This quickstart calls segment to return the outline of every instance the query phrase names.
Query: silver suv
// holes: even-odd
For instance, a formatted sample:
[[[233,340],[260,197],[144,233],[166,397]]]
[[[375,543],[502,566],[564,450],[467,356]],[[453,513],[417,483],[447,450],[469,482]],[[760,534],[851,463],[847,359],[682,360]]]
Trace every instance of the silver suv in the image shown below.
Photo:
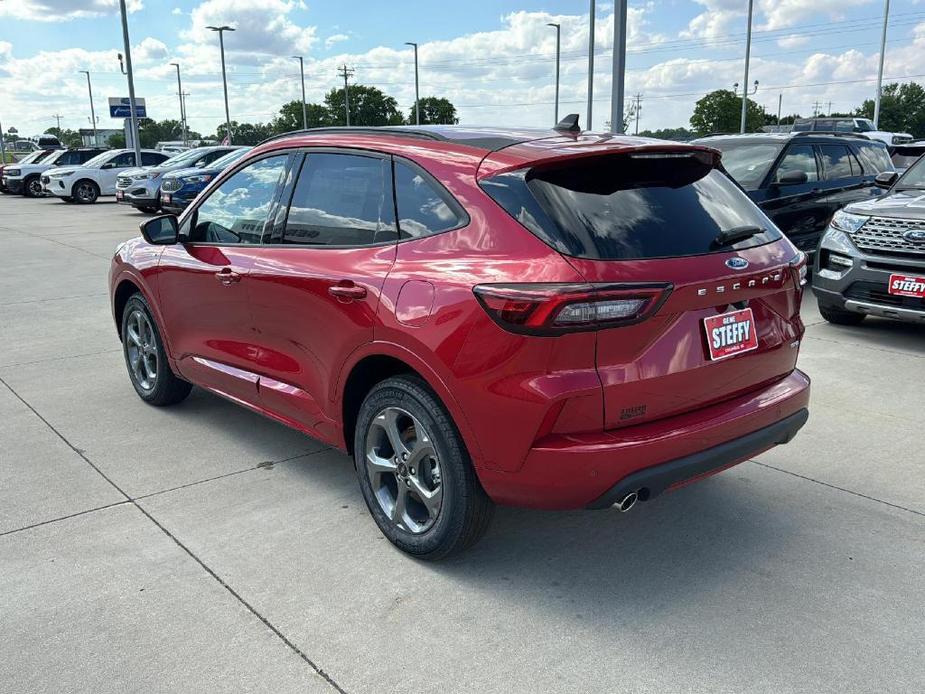
[[[921,158],[902,175],[892,172],[881,173],[876,180],[876,184],[889,190],[884,196],[849,205],[836,213],[820,241],[815,258],[813,285],[821,314],[829,322],[845,325],[857,325],[868,315],[925,323],[925,183],[925,158]]]

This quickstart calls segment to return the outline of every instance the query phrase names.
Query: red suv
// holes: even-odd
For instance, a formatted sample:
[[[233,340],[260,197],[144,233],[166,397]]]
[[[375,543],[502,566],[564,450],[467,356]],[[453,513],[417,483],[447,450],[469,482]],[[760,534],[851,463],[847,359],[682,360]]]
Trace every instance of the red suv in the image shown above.
[[[156,406],[178,403],[196,384],[352,454],[368,508],[382,532],[399,548],[419,557],[438,558],[472,545],[485,531],[495,503],[547,508],[629,508],[635,503],[728,467],[792,438],[808,417],[809,379],[794,367],[804,329],[799,313],[806,260],[722,170],[719,153],[706,147],[577,131],[573,119],[554,130],[481,129],[453,126],[324,129],[294,133],[267,141],[215,179],[179,218],[169,215],[144,222],[142,235],[118,248],[111,269],[112,305],[132,383],[140,398]]]

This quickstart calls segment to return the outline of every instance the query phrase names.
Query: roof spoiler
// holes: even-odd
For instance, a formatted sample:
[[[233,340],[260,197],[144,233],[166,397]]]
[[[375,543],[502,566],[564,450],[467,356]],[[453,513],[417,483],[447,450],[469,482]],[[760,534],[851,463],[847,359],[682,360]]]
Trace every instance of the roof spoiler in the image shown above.
[[[576,134],[581,132],[581,128],[579,124],[579,114],[569,114],[562,119],[554,126],[554,130],[560,132],[576,133]]]

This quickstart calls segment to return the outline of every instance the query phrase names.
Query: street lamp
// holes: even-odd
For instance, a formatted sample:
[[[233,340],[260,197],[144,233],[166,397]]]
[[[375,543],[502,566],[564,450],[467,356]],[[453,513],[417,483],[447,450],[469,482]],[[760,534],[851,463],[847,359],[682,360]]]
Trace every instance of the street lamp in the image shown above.
[[[131,125],[133,146],[135,157],[135,165],[140,167],[142,162],[141,158],[140,137],[136,107],[134,84],[130,50],[130,41],[128,29],[126,5],[124,0],[120,0],[120,8],[122,29],[125,54],[125,73],[127,76],[129,94],[130,120]],[[120,68],[122,57],[120,53]]]
[[[413,46],[414,54],[415,78],[415,103],[416,125],[420,125],[420,114],[419,91],[418,57],[418,44],[413,42],[405,42],[405,45]]]
[[[627,0],[616,0],[614,8],[614,31],[612,62],[611,128],[612,133],[624,133],[624,98],[627,24]],[[638,109],[636,124],[638,132]]]
[[[293,58],[298,60],[300,64],[301,85],[302,101],[303,129],[308,129],[307,117],[305,88],[304,71],[304,61],[302,56],[292,56]]]
[[[595,0],[590,0],[589,21],[588,72],[587,107],[587,129],[591,131],[592,125],[593,89],[594,63],[595,27]]]
[[[223,32],[228,31],[234,32],[235,29],[226,25],[218,27],[212,26],[205,27],[219,34],[221,57],[221,61],[225,109],[226,115],[226,137],[230,145],[232,141],[232,137],[230,115],[228,101],[228,96],[223,36]]]
[[[559,100],[560,70],[560,48],[561,26],[557,23],[547,23],[547,26],[554,27],[556,31],[556,48],[555,91],[554,124],[558,124]]]
[[[745,133],[746,127],[746,119],[748,95],[748,86],[750,55],[752,32],[753,0],[749,0],[748,6],[746,47],[744,76],[743,83],[743,94],[741,110],[740,129],[740,133]]]
[[[88,91],[89,95],[91,112],[91,122],[93,129],[93,142],[95,146],[99,145],[95,113],[90,76],[90,71],[82,70],[78,72],[85,74],[87,78]]]
[[[889,0],[885,0],[885,5],[880,54],[879,59],[878,74],[875,99],[873,123],[875,129],[879,128],[879,120],[881,103],[882,87],[882,82],[889,15]]]
[[[188,133],[185,110],[183,98],[182,86],[180,70],[180,65],[176,63],[169,64],[176,68],[178,84],[178,96],[180,104],[181,128],[184,144],[184,145],[188,145]]]

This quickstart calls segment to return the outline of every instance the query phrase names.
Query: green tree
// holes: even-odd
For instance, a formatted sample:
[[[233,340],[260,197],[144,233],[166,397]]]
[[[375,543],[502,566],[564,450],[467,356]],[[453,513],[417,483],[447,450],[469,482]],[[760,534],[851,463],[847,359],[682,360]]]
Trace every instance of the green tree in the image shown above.
[[[707,135],[713,133],[735,133],[739,132],[740,125],[742,97],[729,90],[717,90],[707,94],[696,103],[690,122],[692,129],[699,135]],[[746,132],[755,132],[765,123],[764,109],[750,98],[747,103],[746,122]]]
[[[903,84],[893,83],[884,86],[881,98],[881,106],[878,126],[880,130],[895,132],[908,132],[918,139],[925,137],[925,88],[920,84],[912,82]],[[857,110],[855,115],[873,119],[874,107],[874,99],[867,99]]]
[[[124,133],[119,132],[113,134],[108,138],[107,143],[108,146],[115,149],[121,149],[126,147],[126,139]]]
[[[57,127],[50,127],[46,132],[53,135],[58,138],[62,145],[66,147],[78,147],[82,144],[79,132],[69,129],[61,129]]]
[[[276,133],[271,123],[240,123],[233,121],[231,122],[232,134],[232,142],[237,145],[255,145],[272,136]],[[224,138],[226,133],[226,125],[223,123],[218,126],[215,139],[221,142]]]
[[[421,124],[458,124],[458,119],[456,109],[454,105],[446,98],[430,96],[421,98],[419,102],[420,108],[420,112]],[[416,110],[414,105],[409,109],[407,124],[416,124]]]
[[[303,129],[302,101],[296,100],[284,104],[280,109],[279,115],[273,122],[273,128],[278,134]],[[306,103],[306,114],[309,128],[329,126],[334,123],[327,108],[323,105],[311,103]]]
[[[644,130],[639,133],[639,137],[647,137],[684,142],[692,140],[696,137],[695,133],[688,129],[683,127],[677,128],[670,128],[654,130]]]
[[[349,87],[350,124],[358,126],[368,126],[399,125],[404,123],[404,118],[398,109],[396,100],[374,87],[357,84]],[[325,97],[325,105],[332,121],[331,125],[346,125],[346,119],[344,105],[344,89],[332,89]]]

